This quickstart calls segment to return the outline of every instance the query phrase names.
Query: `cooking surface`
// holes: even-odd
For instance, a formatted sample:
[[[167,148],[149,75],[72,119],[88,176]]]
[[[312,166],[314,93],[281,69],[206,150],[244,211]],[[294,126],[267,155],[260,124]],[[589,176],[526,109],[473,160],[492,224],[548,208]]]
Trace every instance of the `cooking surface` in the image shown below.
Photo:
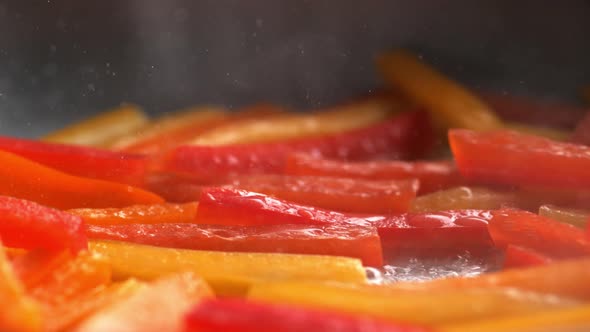
[[[200,103],[219,103],[234,107],[254,101],[265,100],[304,107],[322,105],[370,90],[376,83],[372,60],[376,52],[395,46],[408,46],[421,51],[430,62],[455,77],[479,87],[574,100],[577,87],[590,81],[590,19],[590,1],[569,1],[558,6],[554,3],[495,1],[420,1],[416,2],[375,0],[362,2],[302,1],[297,2],[255,1],[106,1],[94,3],[60,0],[41,3],[9,0],[0,2],[0,134],[34,137],[124,101],[139,103],[154,113]]]

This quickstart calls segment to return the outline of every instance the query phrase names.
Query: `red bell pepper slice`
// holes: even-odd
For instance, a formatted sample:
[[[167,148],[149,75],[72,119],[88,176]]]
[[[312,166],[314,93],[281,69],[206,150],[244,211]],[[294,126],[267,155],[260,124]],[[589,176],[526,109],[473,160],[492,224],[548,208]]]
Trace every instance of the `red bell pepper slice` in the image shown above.
[[[420,155],[431,147],[433,138],[432,130],[428,115],[424,112],[407,112],[377,125],[333,135],[271,143],[257,143],[237,145],[217,146],[180,146],[163,158],[155,158],[153,167],[157,170],[184,173],[209,179],[234,173],[241,174],[280,172],[284,169],[287,157],[294,153],[307,153],[317,156],[350,160],[359,160],[384,156],[391,156],[399,158],[405,158]]]
[[[468,130],[453,129],[449,133],[450,144],[459,170],[463,176],[474,181],[515,185],[533,185],[578,188],[590,188],[590,147],[579,145],[554,141],[544,138],[507,131],[476,132]]]
[[[571,225],[559,222],[530,212],[510,209],[504,209],[491,212],[493,216],[489,223],[490,234],[498,246],[506,246],[510,244],[526,247],[538,252],[551,258],[570,258],[590,255],[590,242],[583,230]]]
[[[130,224],[126,225],[97,226],[89,225],[86,233],[91,239],[123,241],[156,246],[185,249],[220,251],[310,254],[352,257],[361,259],[364,265],[369,266],[381,267],[383,263],[381,244],[375,227],[362,227],[339,224],[319,226],[307,225],[284,225],[250,226],[246,227],[185,224]]]
[[[465,184],[452,161],[419,161],[415,162],[399,161],[379,161],[351,162],[316,158],[312,156],[300,154],[296,154],[289,157],[286,168],[286,173],[289,174],[303,176],[328,176],[375,180],[395,180],[416,178],[420,181],[419,194],[423,194],[463,184]]]
[[[195,306],[188,314],[185,321],[186,327],[185,332],[250,331],[266,332],[283,331],[328,331],[357,332],[365,331],[380,332],[422,332],[431,331],[430,329],[402,323],[385,322],[377,319],[355,315],[287,305],[258,302],[242,299],[205,299]]]
[[[492,216],[489,210],[458,210],[456,211],[445,211],[433,213],[410,213],[384,218],[376,222],[383,248],[394,256],[400,251],[409,251],[420,253],[425,250],[431,253],[435,250],[443,253],[470,250],[488,249],[495,246],[488,230],[488,223]]]
[[[590,111],[579,121],[571,138],[572,142],[586,145],[590,145]]]
[[[557,128],[569,129],[573,128],[587,110],[579,106],[546,101],[536,100],[521,96],[516,96],[497,93],[486,92],[479,95],[487,104],[493,108],[496,113],[505,120],[526,123],[526,124]]]
[[[143,155],[116,152],[81,146],[52,143],[0,136],[0,150],[16,154],[25,158],[72,175],[137,185],[141,183],[146,166],[146,159]]]
[[[57,210],[46,207],[33,202],[27,201],[5,196],[0,196],[0,236],[6,246],[27,249],[34,249],[38,248],[47,249],[70,249],[74,252],[87,248],[87,242],[83,220],[79,217]]]
[[[396,213],[407,212],[416,195],[419,184],[417,180],[412,179],[404,180],[386,180],[376,181],[357,179],[326,177],[267,175],[250,175],[236,178],[231,181],[231,186],[233,187],[266,194],[282,199],[306,205],[332,210],[361,213]]]
[[[534,266],[549,264],[554,260],[529,248],[519,246],[515,245],[509,244],[506,249],[504,263],[503,268],[518,268]]]

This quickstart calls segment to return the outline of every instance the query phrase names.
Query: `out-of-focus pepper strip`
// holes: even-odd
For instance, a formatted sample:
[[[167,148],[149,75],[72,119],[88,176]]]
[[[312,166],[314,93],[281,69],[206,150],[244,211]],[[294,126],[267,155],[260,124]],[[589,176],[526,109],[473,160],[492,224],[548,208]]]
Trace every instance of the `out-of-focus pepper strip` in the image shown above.
[[[434,212],[448,210],[473,209],[490,210],[510,206],[520,207],[518,196],[514,192],[494,190],[482,187],[471,187],[461,186],[439,191],[417,197],[412,203],[410,211],[415,212]]]
[[[20,283],[18,279],[14,274],[12,267],[5,254],[4,249],[0,241],[0,330],[4,331],[25,332],[30,332],[41,331],[42,323],[41,316],[41,312],[38,304],[28,297],[25,293],[24,287]]]
[[[552,294],[580,300],[590,300],[590,285],[588,281],[590,277],[590,259],[584,258],[565,261],[558,261],[551,264],[526,268],[505,270],[501,272],[487,273],[471,278],[457,277],[442,279],[419,283],[407,282],[396,283],[389,286],[397,289],[418,290],[448,290],[476,288],[511,287],[539,293]]]
[[[218,295],[243,295],[252,284],[277,280],[286,280],[331,281],[350,283],[361,283],[366,282],[366,275],[360,260],[351,258],[324,256],[281,254],[219,252],[173,249],[110,241],[96,241],[91,243],[91,251],[103,254],[109,258],[112,265],[114,278],[120,278],[135,277],[143,279],[152,279],[168,274],[181,271],[193,271],[207,280]]]
[[[46,135],[43,140],[48,142],[74,144],[100,147],[107,145],[112,140],[123,135],[131,135],[150,121],[147,116],[137,105],[125,104],[118,107],[99,114],[95,116]]]
[[[212,178],[234,174],[271,173],[279,173],[284,170],[287,157],[294,153],[306,153],[318,156],[348,160],[360,160],[385,156],[401,158],[406,158],[418,156],[429,150],[432,145],[432,134],[428,115],[423,112],[406,112],[376,125],[332,135],[269,143],[257,143],[221,146],[180,146],[162,158],[155,158],[152,167],[155,171],[159,171],[188,174],[205,178]]]
[[[300,307],[291,305],[275,304],[239,299],[206,299],[194,307],[188,314],[186,318],[186,332],[243,331],[273,332],[277,331],[288,332],[315,331],[361,332],[365,331],[378,332],[426,332],[431,330],[427,328],[405,324],[386,322],[382,320],[367,318],[367,317]]]
[[[82,146],[59,144],[0,136],[0,150],[12,153],[33,161],[72,175],[136,185],[141,184],[146,170],[147,158],[142,155],[111,151]]]
[[[365,315],[390,321],[432,325],[455,323],[487,318],[499,317],[574,306],[577,302],[552,296],[508,289],[483,289],[412,291],[391,289],[386,286],[350,285],[323,283],[287,282],[289,283],[273,283],[257,284],[252,287],[248,294],[249,299],[304,306],[312,308],[335,310],[347,313]]]
[[[520,268],[541,265],[545,265],[553,262],[553,259],[533,250],[532,249],[515,245],[508,245],[505,252],[505,257],[503,267],[504,269],[511,268]]]
[[[0,195],[6,195],[29,200],[48,206],[61,209],[68,209],[85,207],[90,208],[122,207],[139,204],[147,204],[162,203],[163,199],[156,195],[141,189],[126,185],[117,183],[74,176],[50,168],[13,154],[0,151],[0,182],[4,185],[0,186]]]
[[[145,205],[137,205],[121,208],[114,208],[92,209],[85,208],[68,210],[69,213],[82,217],[87,225],[124,225],[133,223],[138,224],[173,223],[190,223],[195,221],[198,206],[198,202],[189,202],[191,203],[177,204],[168,203]]]
[[[74,255],[68,250],[49,251],[42,249],[35,249],[15,258],[12,262],[15,273],[19,278],[26,289],[30,289],[39,285],[41,281],[58,268],[74,258]]]
[[[151,154],[164,151],[189,139],[196,136],[201,132],[211,127],[222,123],[228,116],[225,110],[217,107],[207,106],[193,108],[164,116],[158,119],[154,119],[149,125],[144,127],[136,133],[128,136],[123,137],[116,141],[111,143],[110,148],[116,150],[137,153]]]
[[[583,87],[582,87],[580,91],[583,99],[587,105],[590,105],[590,85],[588,85]]]
[[[576,124],[576,128],[570,138],[570,141],[579,144],[590,145],[590,111]]]
[[[185,313],[202,299],[213,296],[211,288],[199,277],[191,273],[184,273],[165,277],[148,284],[137,290],[129,296],[118,300],[103,308],[77,326],[75,331],[80,332],[131,331],[158,332],[162,331],[183,332]]]
[[[89,316],[117,302],[127,298],[146,287],[144,283],[133,279],[129,279],[123,282],[106,285],[102,285],[89,290],[80,292],[66,302],[54,307],[46,307],[44,318],[44,331],[49,332],[55,332],[73,329],[79,323]]]
[[[535,313],[503,318],[489,319],[467,323],[460,323],[439,327],[439,331],[444,332],[496,332],[500,331],[507,332],[544,332],[565,331],[578,332],[587,331],[590,327],[590,305],[586,305],[578,306],[571,308],[549,310]]]
[[[392,114],[394,110],[400,109],[402,105],[394,105],[390,100],[373,98],[371,99],[335,106],[331,108],[303,115],[296,115],[292,114],[272,116],[261,119],[253,119],[221,126],[203,133],[189,144],[212,145],[237,144],[282,140],[327,135],[369,126],[384,120]]]
[[[590,217],[590,211],[586,210],[574,209],[568,208],[564,208],[552,205],[544,205],[539,208],[538,214],[547,218],[568,224],[572,225],[579,228],[584,229],[588,225],[588,221]]]
[[[485,130],[501,128],[502,124],[500,120],[486,104],[476,96],[458,83],[451,80],[410,53],[402,50],[398,50],[379,56],[377,63],[378,67],[387,83],[417,104],[426,108],[432,115],[436,123],[441,129],[454,128],[466,128],[476,130]]]
[[[89,226],[87,230],[88,236],[93,239],[123,241],[141,244],[172,248],[185,249],[243,252],[307,254],[353,257],[361,259],[366,266],[382,267],[383,259],[381,244],[376,228],[372,227],[363,227],[339,224],[325,226],[291,225],[247,226],[247,227],[186,224],[170,224],[127,224],[103,226]]]
[[[519,132],[525,134],[534,135],[558,141],[566,141],[572,133],[568,131],[545,127],[535,126],[525,124],[517,123],[506,123],[504,128],[511,130]]]

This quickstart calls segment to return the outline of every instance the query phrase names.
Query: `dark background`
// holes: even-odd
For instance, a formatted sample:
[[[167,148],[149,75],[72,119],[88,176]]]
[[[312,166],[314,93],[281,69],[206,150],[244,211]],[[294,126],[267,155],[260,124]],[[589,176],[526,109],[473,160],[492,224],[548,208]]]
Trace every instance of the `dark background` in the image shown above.
[[[590,1],[394,1],[376,0],[354,1],[289,1],[255,0],[246,1],[138,0],[116,1],[50,0],[46,1],[0,0],[0,135],[36,136],[125,101],[139,103],[152,114],[198,103],[215,103],[235,107],[252,102],[264,100],[306,108],[324,105],[352,95],[367,92],[379,83],[372,65],[373,57],[381,50],[400,46],[412,48],[449,74],[475,87],[540,96],[544,98],[573,100],[580,85],[590,83]]]

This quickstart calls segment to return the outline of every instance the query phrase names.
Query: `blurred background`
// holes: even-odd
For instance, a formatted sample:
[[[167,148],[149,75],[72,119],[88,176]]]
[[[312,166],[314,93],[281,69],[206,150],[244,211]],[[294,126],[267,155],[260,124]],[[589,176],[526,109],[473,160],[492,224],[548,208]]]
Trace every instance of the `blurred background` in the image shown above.
[[[321,1],[223,0],[213,1],[171,0],[114,0],[92,1],[53,0],[42,1],[0,0],[0,134],[33,137],[123,102],[137,103],[153,114],[201,103],[213,103],[233,107],[264,100],[303,108],[318,107],[370,91],[380,84],[372,63],[377,52],[395,47],[407,47],[418,52],[446,73],[476,88],[574,101],[579,86],[590,83],[590,0],[553,1],[397,1],[375,0],[353,1]]]

